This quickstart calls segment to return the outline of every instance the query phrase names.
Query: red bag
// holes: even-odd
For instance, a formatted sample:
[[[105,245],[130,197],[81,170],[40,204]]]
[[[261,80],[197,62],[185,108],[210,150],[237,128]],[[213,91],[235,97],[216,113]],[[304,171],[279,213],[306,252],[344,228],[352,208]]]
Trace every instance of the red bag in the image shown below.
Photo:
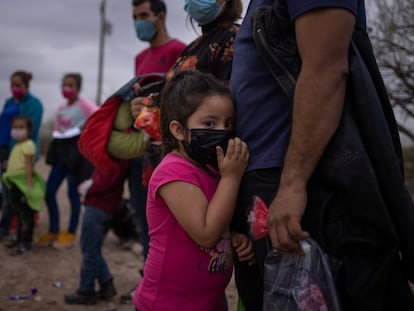
[[[108,142],[110,134],[112,130],[112,125],[122,99],[120,96],[110,98],[96,111],[88,118],[82,131],[78,142],[78,146],[80,151],[87,160],[92,163],[93,166],[99,170],[104,171],[116,170],[119,166],[119,162],[123,160],[113,158],[109,156],[106,150],[106,146]]]
[[[141,87],[137,96],[147,96],[152,92],[160,92],[166,79],[164,74],[155,73],[138,76],[132,79],[124,85],[121,88],[105,101],[103,105],[89,117],[85,124],[78,141],[78,146],[80,151],[87,160],[97,169],[104,171],[116,170],[121,162],[126,160],[117,159],[109,156],[106,149],[107,144],[111,133],[114,120],[120,104],[125,101],[130,102],[136,95],[133,87],[135,83],[139,83]]]

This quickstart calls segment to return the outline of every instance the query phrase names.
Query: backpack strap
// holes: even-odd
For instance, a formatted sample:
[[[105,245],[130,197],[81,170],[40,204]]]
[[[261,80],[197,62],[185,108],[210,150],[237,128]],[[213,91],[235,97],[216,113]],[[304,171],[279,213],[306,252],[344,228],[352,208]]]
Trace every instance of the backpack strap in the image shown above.
[[[301,62],[297,48],[294,27],[293,23],[289,19],[288,11],[286,1],[282,0],[275,0],[272,6],[267,6],[261,7],[255,10],[252,15],[253,37],[257,47],[261,54],[263,59],[269,68],[273,76],[289,99],[292,103],[296,83],[301,67]]]

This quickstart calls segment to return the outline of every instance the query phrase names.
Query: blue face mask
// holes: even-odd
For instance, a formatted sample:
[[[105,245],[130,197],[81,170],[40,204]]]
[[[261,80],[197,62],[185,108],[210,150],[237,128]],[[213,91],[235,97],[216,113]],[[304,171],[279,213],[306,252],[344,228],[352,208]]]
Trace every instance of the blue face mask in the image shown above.
[[[136,21],[135,24],[135,28],[137,37],[142,41],[151,41],[154,37],[156,33],[156,31],[155,27],[151,22],[147,21]]]
[[[189,16],[193,19],[200,25],[205,25],[213,21],[220,15],[224,2],[222,6],[221,6],[216,3],[216,0],[185,0],[184,10],[187,12]]]

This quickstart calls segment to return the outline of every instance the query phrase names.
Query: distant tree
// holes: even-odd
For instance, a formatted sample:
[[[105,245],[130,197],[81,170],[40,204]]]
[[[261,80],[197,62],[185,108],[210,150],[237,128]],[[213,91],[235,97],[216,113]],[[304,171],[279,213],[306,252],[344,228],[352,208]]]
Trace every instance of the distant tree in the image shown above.
[[[369,11],[374,14],[368,15],[369,32],[383,78],[389,94],[390,100],[397,117],[398,126],[401,134],[406,135],[414,144],[414,129],[409,125],[414,123],[414,0],[376,0],[374,1],[369,1]]]

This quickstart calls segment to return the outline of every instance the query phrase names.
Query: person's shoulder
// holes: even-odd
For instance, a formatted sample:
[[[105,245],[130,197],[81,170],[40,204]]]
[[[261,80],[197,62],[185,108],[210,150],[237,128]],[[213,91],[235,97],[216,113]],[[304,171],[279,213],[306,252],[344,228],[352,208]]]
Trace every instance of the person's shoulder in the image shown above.
[[[150,51],[151,47],[150,46],[143,49],[143,50],[136,54],[135,59],[139,59],[141,58]]]
[[[85,98],[80,98],[79,101],[80,102],[86,105],[92,106],[96,106],[97,107],[96,103],[89,99]]]
[[[25,143],[30,147],[36,148],[35,147],[36,145],[34,141],[30,138],[29,138],[25,140]]]
[[[182,167],[190,165],[190,162],[178,155],[172,152],[168,153],[163,157],[163,158],[159,166],[165,166],[169,168],[182,168]]]
[[[40,99],[36,96],[31,93],[28,93],[28,101],[29,101],[31,105],[35,104],[39,106],[43,107],[43,105]]]
[[[178,177],[183,174],[187,175],[189,171],[191,171],[194,167],[189,161],[176,154],[171,152],[165,155],[158,166],[156,168],[153,175],[168,176],[172,176]]]
[[[202,36],[201,35],[201,40],[212,40],[213,37],[217,40],[221,41],[225,41],[229,39],[234,38],[238,32],[240,28],[240,24],[234,24],[228,25],[219,25],[210,29]]]
[[[35,154],[36,149],[36,145],[33,140],[29,138],[25,140],[20,143],[21,147],[24,151],[25,154]]]
[[[10,97],[6,99],[4,103],[4,105],[5,107],[11,105],[13,102],[13,97]]]
[[[184,48],[188,45],[186,44],[180,40],[176,38],[172,38],[174,39],[170,40],[170,44],[175,46],[179,48]]]

